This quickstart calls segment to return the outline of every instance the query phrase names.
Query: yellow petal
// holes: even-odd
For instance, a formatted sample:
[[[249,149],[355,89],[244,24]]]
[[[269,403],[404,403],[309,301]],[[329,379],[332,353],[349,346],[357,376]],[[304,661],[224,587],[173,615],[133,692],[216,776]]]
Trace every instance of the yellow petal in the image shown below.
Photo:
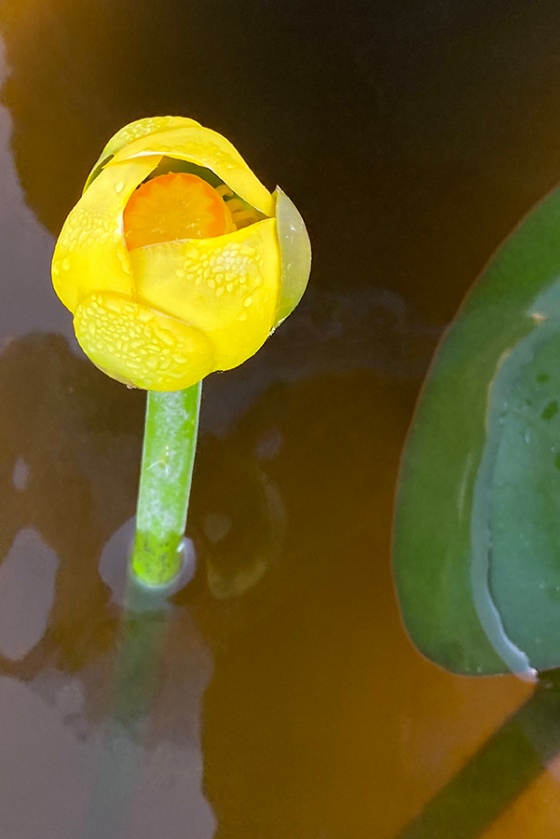
[[[279,291],[280,262],[275,219],[267,219],[225,236],[200,240],[185,240],[155,244],[131,251],[130,256],[134,274],[138,301],[178,318],[204,332],[212,341],[215,352],[215,369],[224,370],[238,365],[255,353],[265,341],[274,325]]]
[[[310,274],[311,266],[311,249],[309,237],[303,219],[294,204],[278,186],[275,193],[277,206],[276,213],[279,245],[280,247],[282,271],[280,296],[276,316],[276,326],[280,323],[293,311],[300,301],[306,289]]]
[[[133,285],[128,251],[124,242],[122,218],[123,209],[133,191],[159,163],[161,157],[153,156],[105,169],[81,198],[66,220],[56,245],[52,266],[53,285],[60,299],[69,310],[74,312],[81,299],[94,291],[110,291],[132,295]]]
[[[185,119],[185,124],[164,130],[159,130],[131,142],[117,152],[107,166],[112,166],[122,161],[154,154],[187,161],[209,169],[213,172],[236,193],[251,205],[269,217],[273,217],[275,212],[275,202],[271,194],[258,179],[235,148],[228,140],[218,133]]]
[[[98,175],[109,159],[131,142],[147,135],[177,127],[183,127],[187,125],[200,125],[195,120],[179,117],[165,116],[167,117],[153,117],[143,118],[129,124],[122,128],[109,140],[89,175],[84,188],[84,192],[88,189],[91,183]]]
[[[147,307],[111,293],[95,293],[84,299],[77,308],[74,319],[74,327],[79,344],[94,364],[110,376],[124,383],[147,390],[172,391],[184,389],[199,381],[213,370],[214,362],[212,343],[199,330]]]

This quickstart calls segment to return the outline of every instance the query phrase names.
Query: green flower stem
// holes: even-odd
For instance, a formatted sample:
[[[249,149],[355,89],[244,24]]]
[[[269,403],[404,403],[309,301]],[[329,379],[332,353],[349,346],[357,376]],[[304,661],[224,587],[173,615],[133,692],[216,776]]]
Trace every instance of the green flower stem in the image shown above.
[[[184,535],[196,447],[201,391],[201,382],[182,391],[172,392],[148,391],[145,429],[136,523],[136,532],[131,563],[133,575],[142,583],[149,586],[165,586],[171,583],[179,573],[182,562],[181,544]]]

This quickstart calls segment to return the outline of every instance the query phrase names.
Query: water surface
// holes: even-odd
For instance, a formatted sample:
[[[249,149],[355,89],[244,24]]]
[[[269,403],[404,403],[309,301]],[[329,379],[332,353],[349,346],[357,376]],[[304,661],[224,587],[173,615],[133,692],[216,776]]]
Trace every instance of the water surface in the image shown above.
[[[4,835],[21,839],[151,839],[158,834],[170,839],[393,839],[532,691],[515,678],[464,679],[445,673],[418,656],[401,628],[389,572],[392,498],[401,447],[421,380],[441,331],[492,250],[526,209],[556,183],[560,169],[556,3],[460,3],[314,3],[136,1],[4,0],[0,132],[0,263],[2,267],[0,321],[0,802]],[[106,544],[133,514],[141,444],[143,396],[105,378],[78,352],[69,317],[50,289],[49,262],[56,235],[105,139],[127,121],[151,113],[179,113],[194,117],[231,137],[270,188],[279,182],[303,212],[311,232],[315,257],[311,288],[297,312],[244,368],[209,378],[204,389],[201,437],[188,530],[198,557],[197,575],[165,610],[140,615],[123,612],[97,570]],[[484,835],[549,837],[558,818],[557,766],[553,762]]]

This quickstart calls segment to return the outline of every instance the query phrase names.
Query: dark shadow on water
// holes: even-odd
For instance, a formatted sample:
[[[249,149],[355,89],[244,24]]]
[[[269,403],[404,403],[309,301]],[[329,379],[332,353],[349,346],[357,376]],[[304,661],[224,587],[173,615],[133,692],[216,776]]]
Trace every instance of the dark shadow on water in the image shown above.
[[[55,235],[78,196],[88,171],[109,136],[127,122],[140,116],[169,112],[190,115],[231,137],[269,188],[279,182],[301,210],[311,230],[315,257],[314,284],[337,293],[379,286],[410,299],[422,319],[439,326],[450,317],[487,257],[522,215],[559,180],[560,156],[554,138],[560,134],[556,52],[559,23],[555,0],[452,3],[418,4],[409,0],[298,2],[175,0],[28,0],[4,0],[10,12],[0,15],[11,73],[2,94],[15,122],[14,153],[28,199],[42,221]]]
[[[413,391],[369,374],[323,375],[292,385],[271,387],[222,438],[202,435],[188,529],[197,547],[199,567],[195,581],[166,608],[142,615],[123,612],[112,604],[96,569],[102,545],[133,511],[144,397],[114,384],[72,353],[60,337],[39,334],[8,344],[0,358],[0,400],[11,408],[0,419],[1,556],[5,558],[19,529],[32,527],[60,559],[53,606],[42,640],[18,661],[2,657],[0,671],[45,691],[42,675],[52,667],[82,679],[88,728],[103,727],[107,762],[100,765],[84,836],[119,836],[146,754],[164,740],[189,743],[202,725],[205,791],[219,821],[217,837],[255,836],[274,832],[277,837],[360,836],[378,817],[384,799],[369,788],[382,762],[389,776],[399,776],[386,745],[398,739],[398,718],[392,718],[379,674],[394,673],[401,635],[391,603],[388,557],[391,500],[385,488],[392,484]],[[403,839],[452,835],[473,839],[519,794],[557,751],[558,679],[553,675],[402,833]],[[391,729],[376,751],[362,726],[369,715]],[[18,463],[25,463],[25,480],[13,478]],[[199,692],[204,690],[203,709],[196,711]]]
[[[0,418],[0,486],[3,559],[20,528],[33,528],[59,559],[53,605],[43,637],[21,659],[0,658],[0,672],[29,683],[33,690],[49,692],[45,676],[52,668],[80,679],[85,699],[86,729],[109,725],[114,767],[123,759],[130,773],[159,742],[187,743],[202,726],[205,789],[224,836],[276,829],[289,799],[291,819],[301,837],[313,837],[316,823],[334,835],[354,809],[356,824],[366,824],[379,804],[364,793],[377,759],[361,750],[353,712],[368,703],[380,670],[390,669],[394,649],[387,645],[386,633],[401,634],[390,604],[391,583],[388,561],[392,485],[414,389],[367,373],[322,375],[291,385],[271,386],[222,438],[202,434],[188,529],[197,549],[200,567],[192,584],[172,599],[170,611],[146,622],[115,607],[96,569],[103,544],[133,511],[140,450],[143,397],[107,379],[56,336],[32,335],[8,345],[0,357],[0,400],[11,407]],[[348,781],[348,755],[362,762],[359,783]],[[13,486],[17,461],[26,465],[25,481]],[[264,798],[261,822],[251,802],[257,791]],[[197,693],[206,686],[213,672],[199,717]],[[94,793],[94,803],[108,795],[106,783]],[[113,821],[124,818],[119,797]],[[122,647],[128,651],[126,666],[118,663]],[[338,789],[342,784],[347,804],[341,807]]]
[[[484,834],[492,822],[539,776],[546,764],[560,753],[560,674],[557,670],[543,673],[533,697],[502,725],[456,776],[430,801],[419,815],[398,835],[397,839],[446,839],[452,835],[455,839],[476,839]]]
[[[277,837],[361,836],[376,823],[381,794],[366,790],[379,776],[379,761],[387,761],[388,772],[395,771],[395,761],[380,741],[377,752],[364,747],[368,725],[367,706],[378,693],[371,715],[385,716],[388,697],[375,686],[382,673],[389,673],[399,645],[389,639],[400,632],[386,597],[391,588],[389,562],[391,499],[385,489],[394,477],[403,426],[400,419],[409,398],[406,393],[372,376],[357,375],[337,378],[327,376],[271,393],[241,422],[235,433],[237,448],[248,453],[274,439],[275,428],[286,438],[280,454],[267,465],[268,473],[280,488],[288,509],[285,553],[280,564],[272,568],[261,586],[231,606],[226,650],[216,657],[216,673],[206,693],[204,743],[206,788],[219,820],[218,837],[273,835]],[[383,414],[372,409],[377,399],[385,405]]]
[[[5,557],[16,534],[23,528],[33,527],[60,559],[55,602],[48,627],[40,643],[20,663],[4,662],[4,671],[27,679],[48,659],[63,670],[80,669],[92,654],[90,639],[95,638],[100,651],[110,646],[117,619],[107,612],[107,591],[97,573],[97,560],[103,544],[122,521],[133,514],[143,413],[143,395],[130,392],[98,373],[89,362],[71,353],[65,340],[53,335],[37,334],[9,343],[0,357],[0,390],[2,404],[7,408],[0,416],[0,462],[1,482],[0,519],[0,554]],[[18,462],[27,470],[24,485],[14,486],[14,471]],[[64,642],[72,638],[72,646]]]

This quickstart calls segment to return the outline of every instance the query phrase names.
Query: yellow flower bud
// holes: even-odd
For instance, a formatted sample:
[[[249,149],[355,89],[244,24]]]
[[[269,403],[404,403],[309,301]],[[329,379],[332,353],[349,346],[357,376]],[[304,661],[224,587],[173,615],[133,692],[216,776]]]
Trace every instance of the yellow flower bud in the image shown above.
[[[169,391],[187,388],[213,371],[233,368],[252,356],[301,299],[309,277],[311,253],[305,225],[295,206],[279,188],[271,195],[233,147],[223,136],[184,117],[159,117],[140,120],[122,129],[108,143],[87,181],[83,195],[69,215],[57,241],[52,266],[53,285],[61,301],[73,314],[77,341],[95,365],[120,382],[149,390]]]

